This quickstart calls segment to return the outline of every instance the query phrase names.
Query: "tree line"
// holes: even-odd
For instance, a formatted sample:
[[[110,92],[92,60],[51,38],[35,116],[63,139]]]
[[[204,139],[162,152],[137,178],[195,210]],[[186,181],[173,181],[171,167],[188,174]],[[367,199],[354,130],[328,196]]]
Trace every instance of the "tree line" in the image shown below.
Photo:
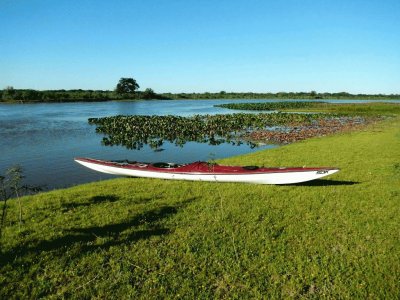
[[[137,91],[140,87],[134,78],[121,78],[113,91],[107,90],[89,90],[75,89],[67,90],[63,89],[59,90],[42,90],[42,91],[31,89],[14,89],[11,85],[0,91],[0,101],[7,102],[64,102],[93,101],[126,100],[124,99],[164,99],[161,95],[156,93],[150,88],[148,88],[143,91]]]
[[[46,90],[41,91],[29,89],[5,89],[0,91],[0,102],[71,102],[86,101],[88,102],[117,100],[134,99],[165,99],[160,95],[155,93],[151,90],[139,91],[133,94],[119,94],[113,91],[103,90]]]
[[[143,91],[137,91],[140,87],[136,80],[132,78],[121,78],[113,91],[107,90],[84,90],[80,89],[64,90],[45,90],[23,89],[15,89],[9,86],[0,91],[0,102],[65,102],[122,100],[135,99],[197,99],[379,99],[400,99],[400,94],[394,94],[389,95],[381,94],[351,94],[346,92],[334,93],[317,93],[316,91],[306,92],[289,92],[267,93],[255,93],[251,92],[243,93],[229,92],[221,91],[217,93],[155,93],[153,89],[148,88]]]
[[[274,93],[186,93],[164,93],[158,94],[149,88],[144,91],[137,91],[133,94],[119,94],[114,91],[104,90],[83,90],[79,89],[73,90],[45,90],[41,91],[29,89],[12,89],[8,88],[0,91],[0,102],[76,102],[83,101],[87,102],[136,99],[161,99],[165,100],[182,99],[283,99],[281,100],[290,99],[363,99],[367,100],[372,99],[380,100],[389,99],[400,99],[400,94],[394,94],[387,95],[383,94],[352,94],[343,92],[341,93],[319,93],[315,95],[303,92],[297,93],[286,92]]]
[[[239,93],[235,92],[228,92],[223,91],[216,93],[211,93],[207,92],[203,93],[165,93],[161,94],[163,97],[171,99],[284,99],[282,100],[289,99],[363,99],[367,100],[374,99],[378,100],[389,99],[400,99],[400,94],[353,94],[345,92],[331,93],[318,93],[314,91],[308,92],[293,92],[263,93],[243,92]]]

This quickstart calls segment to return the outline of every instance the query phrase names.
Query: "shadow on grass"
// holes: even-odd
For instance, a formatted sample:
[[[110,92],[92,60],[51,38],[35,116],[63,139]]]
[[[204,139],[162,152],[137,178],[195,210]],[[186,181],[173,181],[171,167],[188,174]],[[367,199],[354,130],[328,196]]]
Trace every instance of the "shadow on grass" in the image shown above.
[[[79,256],[99,248],[105,249],[111,246],[132,243],[155,236],[162,236],[170,233],[171,229],[163,227],[158,223],[163,220],[177,213],[179,209],[184,208],[197,198],[191,198],[172,206],[164,206],[146,211],[135,216],[131,219],[125,222],[82,228],[72,228],[67,230],[67,234],[61,237],[49,241],[45,240],[40,241],[35,245],[22,245],[6,252],[0,253],[0,265],[4,265],[12,262],[17,258],[23,258],[27,256],[37,255],[41,252],[45,252],[59,250],[76,246],[77,250]],[[65,251],[63,250],[53,255],[63,255]],[[96,245],[97,239],[105,239],[102,241]],[[138,229],[139,225],[142,229]]]
[[[91,198],[90,198],[89,202],[80,203],[76,203],[72,202],[73,203],[66,203],[61,206],[62,211],[67,211],[78,208],[79,207],[86,207],[92,205],[101,203],[106,202],[114,202],[120,199],[114,195],[98,195],[100,196],[95,196]]]
[[[301,183],[291,184],[293,186],[339,186],[354,185],[359,184],[359,182],[349,181],[343,181],[331,180],[317,179],[310,181]]]

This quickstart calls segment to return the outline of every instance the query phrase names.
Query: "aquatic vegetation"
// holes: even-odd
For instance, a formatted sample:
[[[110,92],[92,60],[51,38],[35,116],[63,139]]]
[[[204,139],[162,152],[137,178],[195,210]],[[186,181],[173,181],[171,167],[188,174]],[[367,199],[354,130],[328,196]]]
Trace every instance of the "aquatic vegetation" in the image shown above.
[[[299,114],[279,113],[251,114],[240,113],[236,114],[214,115],[196,115],[192,117],[185,117],[169,115],[165,116],[142,116],[138,115],[126,116],[121,115],[117,116],[101,118],[90,118],[88,123],[96,125],[96,132],[104,134],[103,140],[103,144],[108,146],[117,145],[122,145],[130,149],[140,149],[146,144],[155,149],[161,147],[165,141],[181,146],[190,141],[194,142],[207,143],[211,145],[217,145],[223,143],[230,143],[234,145],[239,145],[245,142],[252,146],[256,146],[252,141],[245,140],[244,136],[249,133],[258,130],[264,130],[269,127],[274,126],[302,126],[311,125],[313,121],[332,117],[332,115],[320,114]]]
[[[323,104],[327,104],[324,102],[297,102],[299,101],[293,102],[286,101],[284,102],[275,102],[253,103],[232,103],[216,105],[214,106],[217,107],[239,110],[251,110],[260,111],[264,110],[265,111],[285,109],[311,108],[317,107]]]
[[[341,117],[321,119],[313,121],[312,124],[302,126],[290,127],[276,127],[265,130],[257,130],[252,132],[247,135],[248,139],[255,141],[261,141],[265,143],[271,143],[286,144],[314,137],[327,135],[346,131],[359,129],[372,122],[381,119],[379,118],[346,117]]]

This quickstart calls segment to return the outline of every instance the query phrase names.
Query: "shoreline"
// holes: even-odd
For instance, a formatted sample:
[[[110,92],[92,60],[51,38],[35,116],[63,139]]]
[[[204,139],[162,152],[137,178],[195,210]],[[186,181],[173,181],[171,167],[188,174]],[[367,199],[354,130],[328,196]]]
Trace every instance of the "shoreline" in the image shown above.
[[[341,125],[347,125],[345,124],[340,124],[328,123],[322,124],[318,121],[313,121],[309,123],[300,123],[300,121],[297,117],[297,123],[289,124],[278,126],[278,132],[262,132],[263,128],[252,134],[249,138],[237,136],[237,138],[234,136],[230,138],[237,141],[243,141],[245,151],[240,150],[233,150],[229,155],[230,155],[261,150],[256,148],[249,148],[250,145],[259,145],[263,147],[267,147],[269,146],[264,144],[277,144],[279,145],[291,143],[317,136],[325,135],[343,131]],[[91,181],[95,181],[103,177],[98,174],[90,174],[90,172],[84,172],[75,167],[75,165],[70,162],[72,154],[65,153],[69,157],[64,157],[63,164],[68,167],[66,175],[74,174],[77,177],[65,177],[54,171],[55,177],[45,177],[48,179],[36,180],[34,174],[42,174],[31,167],[31,169],[26,169],[26,183],[43,186],[47,186],[44,190],[51,190],[55,188],[61,188]],[[120,155],[119,152],[113,152],[113,149],[103,151],[100,144],[101,138],[96,135],[91,135],[93,147],[99,148],[99,150],[90,155],[85,154],[85,156],[97,158],[103,158],[103,152],[110,151],[108,152],[115,153],[107,158],[116,159],[129,157],[139,161],[168,161],[184,163],[182,162],[190,162],[201,159],[205,161],[211,158],[207,155],[203,155],[204,151],[195,155],[189,156],[183,161],[179,161],[179,155],[175,155],[176,150],[171,148],[171,152],[161,154],[153,155],[151,159],[139,157],[141,153],[127,152]],[[362,119],[369,118],[370,114],[373,119],[376,115],[373,112],[378,114],[387,115],[394,113],[400,114],[400,104],[384,104],[372,103],[370,104],[357,104],[345,105],[341,104],[335,105],[326,105],[333,114],[342,114],[347,111],[353,115],[355,114],[362,117]],[[234,123],[246,123],[247,121],[241,117],[235,118],[237,117],[232,116]],[[4,170],[16,161],[6,160],[11,162],[2,166]],[[351,128],[356,124],[354,122],[343,129],[355,131]],[[51,105],[44,105],[45,111],[52,110]],[[218,155],[214,156],[221,159],[228,156],[228,155]],[[90,111],[93,109],[89,103],[86,108]],[[13,109],[10,105],[10,109],[17,111],[19,110],[16,105]],[[23,166],[28,161],[20,161],[21,165]],[[60,109],[55,107],[54,110],[60,110],[64,108],[61,105]],[[81,152],[73,155],[76,156],[82,156]],[[190,141],[186,137],[182,137],[182,140]],[[86,124],[86,117],[85,119],[79,121]],[[328,109],[326,108],[322,110],[318,109],[320,113]],[[74,105],[66,105],[70,108],[74,108]],[[28,114],[31,111],[28,106],[27,108],[26,106]],[[176,126],[179,128],[186,128],[187,126]],[[175,122],[167,118],[168,122],[167,123]],[[66,178],[83,178],[71,180]],[[177,101],[174,107],[180,106]],[[108,107],[109,104],[99,105],[102,106]],[[144,101],[144,107],[149,106]],[[267,130],[272,125],[266,125]],[[280,115],[285,119],[284,113]],[[227,119],[222,117],[222,122]],[[208,105],[205,101],[202,105]],[[125,106],[131,106],[128,102]],[[158,107],[157,103],[152,107]],[[136,107],[135,106],[132,101],[132,107]],[[40,144],[35,151],[41,147]],[[119,104],[114,104],[119,108]],[[214,120],[212,123],[218,124]],[[193,125],[188,125],[189,129]],[[123,126],[119,127],[121,131]],[[84,151],[89,151],[84,148],[83,147]],[[214,151],[212,148],[208,151]],[[37,162],[35,166],[40,165]],[[256,130],[254,127],[251,131]],[[315,109],[307,109],[311,111]],[[122,151],[126,151],[126,149],[122,149]],[[159,102],[161,106],[163,103]],[[246,151],[247,147],[250,149]],[[181,153],[188,153],[187,151]],[[251,144],[249,140],[253,142]],[[219,130],[220,135],[222,134]],[[161,122],[162,124],[166,122]],[[41,169],[46,170],[46,168]]]
[[[256,151],[266,153],[287,146],[296,144],[300,142],[306,142],[313,139],[334,137],[332,136],[347,134],[355,134],[363,131],[367,131],[375,126],[395,120],[395,117],[376,117],[362,118],[358,121],[351,118],[343,117],[333,119],[331,120],[322,120],[322,125],[316,124],[309,126],[300,125],[296,126],[290,131],[279,131],[257,130],[249,134],[243,135],[243,142],[250,141],[256,144],[274,144],[279,146],[268,149],[263,149]],[[37,194],[39,194],[72,188],[83,185],[98,183],[105,181],[123,178],[123,176],[116,176],[118,177],[76,184],[69,186],[45,189]],[[225,158],[217,159],[216,162],[234,160],[238,157],[252,156],[252,153],[246,153]],[[251,166],[255,164],[249,162]]]
[[[384,118],[360,118],[356,119],[341,117],[323,120],[309,126],[305,125],[301,125],[290,128],[282,128],[279,130],[256,130],[244,136],[252,141],[264,143],[275,143],[282,145],[290,144],[317,137],[320,137],[348,132],[354,132],[365,129],[370,125],[382,121]]]

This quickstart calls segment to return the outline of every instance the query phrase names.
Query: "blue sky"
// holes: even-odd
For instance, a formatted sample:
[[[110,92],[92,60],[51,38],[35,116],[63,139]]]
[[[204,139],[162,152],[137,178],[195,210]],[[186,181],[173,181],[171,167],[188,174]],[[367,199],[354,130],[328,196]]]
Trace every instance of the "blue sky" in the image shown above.
[[[222,90],[238,92],[258,92],[301,91],[367,93],[400,93],[400,0],[303,1],[207,0],[144,0],[140,1],[36,0],[0,0],[0,89],[10,85],[16,88],[51,89],[113,89],[120,77],[132,77],[137,80],[142,90],[149,87],[158,92],[218,92]]]

